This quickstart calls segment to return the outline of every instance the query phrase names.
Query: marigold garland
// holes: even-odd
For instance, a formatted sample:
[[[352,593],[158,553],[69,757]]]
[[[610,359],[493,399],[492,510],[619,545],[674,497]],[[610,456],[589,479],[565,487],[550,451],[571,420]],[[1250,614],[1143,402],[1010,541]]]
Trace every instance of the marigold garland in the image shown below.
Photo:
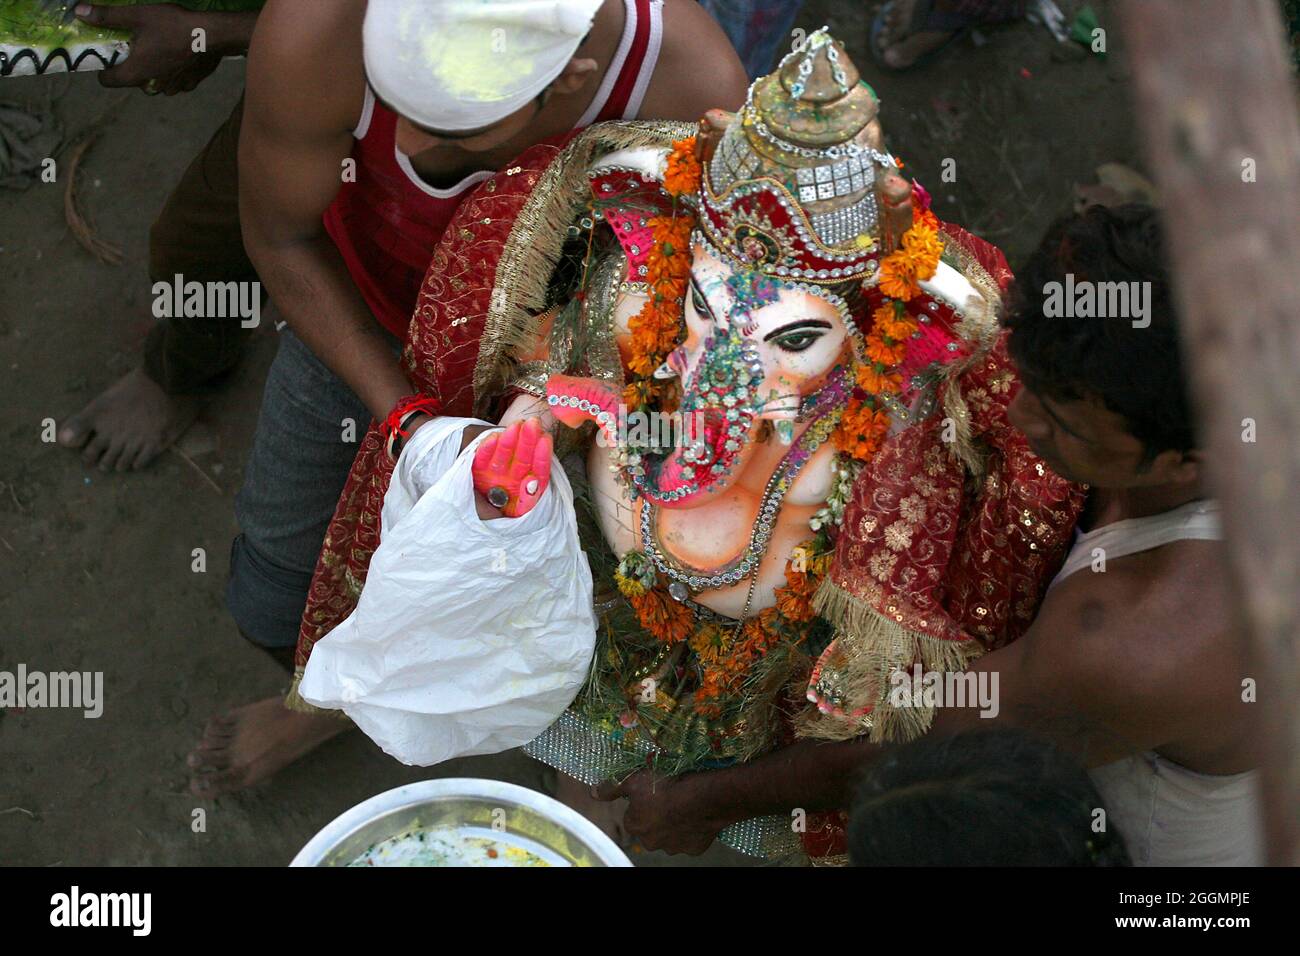
[[[917,321],[907,311],[904,303],[921,293],[919,282],[931,278],[936,271],[943,248],[932,215],[916,220],[904,234],[898,248],[883,259],[879,267],[877,288],[888,299],[873,311],[871,331],[864,340],[864,362],[857,367],[855,389],[832,436],[835,446],[850,457],[864,462],[873,458],[890,430],[890,419],[883,407],[883,397],[902,392],[902,379],[896,368],[905,357],[907,340],[917,331]]]
[[[935,227],[927,221],[915,221],[903,236],[900,246],[882,260],[879,267],[878,287],[883,294],[891,298],[906,302],[921,293],[919,282],[931,278],[935,273],[943,248]]]
[[[623,400],[630,410],[640,410],[664,397],[669,385],[659,383],[651,377],[676,346],[681,330],[682,304],[685,295],[691,263],[690,238],[696,218],[679,206],[678,198],[696,192],[701,184],[702,167],[695,153],[695,137],[674,141],[667,159],[663,190],[674,199],[671,215],[652,217],[649,222],[654,240],[646,260],[649,295],[647,302],[629,321],[631,340],[628,366],[631,376],[624,390]]]
[[[664,643],[674,644],[688,639],[694,630],[694,613],[686,605],[671,598],[664,589],[656,587],[636,596],[627,591],[623,592],[628,598],[642,625]]]
[[[719,698],[738,692],[755,663],[782,639],[798,645],[806,635],[806,625],[815,615],[811,602],[830,565],[832,549],[829,537],[820,534],[796,548],[785,568],[786,584],[775,591],[775,605],[746,620],[738,629],[706,621],[695,622],[695,615],[688,606],[672,599],[661,586],[647,589],[637,571],[615,573],[616,584],[632,606],[642,626],[660,641],[671,645],[686,640],[701,664],[700,684],[695,693],[696,711],[708,719],[720,716]],[[635,569],[645,566],[639,552],[632,552],[623,560]]]
[[[937,217],[927,205],[926,207],[914,208],[914,224],[922,225],[933,231],[937,235],[939,229],[940,223]]]
[[[674,142],[667,158],[663,183],[664,191],[674,198],[694,193],[699,188],[702,177],[702,165],[696,153],[696,138],[692,136]]]

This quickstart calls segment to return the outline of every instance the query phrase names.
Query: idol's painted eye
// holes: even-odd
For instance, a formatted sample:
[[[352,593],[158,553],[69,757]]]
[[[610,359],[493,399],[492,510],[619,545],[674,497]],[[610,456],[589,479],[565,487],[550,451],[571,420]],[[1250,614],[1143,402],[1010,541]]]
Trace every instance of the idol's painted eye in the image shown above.
[[[788,332],[771,340],[774,344],[784,351],[794,353],[805,351],[822,337],[822,333],[805,329]]]
[[[786,352],[797,353],[806,350],[831,329],[830,323],[814,319],[805,319],[785,326],[768,333],[763,341],[770,342]]]
[[[697,315],[706,320],[711,318],[711,312],[706,301],[694,280],[691,280],[690,287],[692,304]]]

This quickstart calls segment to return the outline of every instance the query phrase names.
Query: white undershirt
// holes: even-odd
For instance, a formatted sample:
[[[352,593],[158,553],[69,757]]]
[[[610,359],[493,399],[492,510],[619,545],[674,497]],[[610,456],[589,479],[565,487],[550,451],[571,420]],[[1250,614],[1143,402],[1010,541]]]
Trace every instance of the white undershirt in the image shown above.
[[[1122,836],[1135,866],[1256,866],[1265,863],[1256,771],[1225,775],[1200,774],[1149,750],[1091,770],[1089,774],[1103,799],[1108,815]],[[1071,551],[1051,587],[1090,565],[1102,554],[1107,561],[1161,547],[1179,540],[1222,540],[1218,502],[1202,499],[1156,515],[1118,521],[1077,535]]]

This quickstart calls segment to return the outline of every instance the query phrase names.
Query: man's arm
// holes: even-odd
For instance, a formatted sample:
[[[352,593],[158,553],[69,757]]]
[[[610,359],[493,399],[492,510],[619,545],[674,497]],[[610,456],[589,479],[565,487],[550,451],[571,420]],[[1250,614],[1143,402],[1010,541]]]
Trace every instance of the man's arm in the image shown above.
[[[1028,633],[1011,645],[983,656],[968,669],[991,688],[996,674],[996,716],[981,717],[979,706],[939,708],[930,733],[948,735],[966,730],[1013,726],[1039,732],[1092,767],[1173,742],[1207,721],[1206,691],[1196,678],[1225,673],[1214,693],[1227,703],[1237,679],[1215,648],[1223,645],[1213,611],[1185,601],[1187,580],[1170,581],[1169,555],[1129,558],[1103,574],[1079,573],[1053,591]],[[862,768],[891,747],[860,740],[842,742],[802,741],[745,764],[668,779],[640,773],[619,786],[604,786],[601,796],[632,798],[623,825],[647,847],[700,853],[723,826],[759,815],[848,808]]]
[[[191,11],[177,4],[164,3],[122,7],[80,4],[76,8],[77,17],[84,22],[109,29],[123,30],[131,34],[130,54],[122,64],[99,73],[99,81],[106,87],[142,86],[152,82],[158,91],[169,95],[192,90],[218,66],[223,57],[243,54],[247,51],[258,16],[258,11],[231,12]]]
[[[316,0],[308,6],[289,0],[269,0],[258,22],[249,55],[246,104],[240,142],[240,209],[245,245],[261,279],[290,327],[331,370],[353,389],[377,418],[383,418],[411,388],[386,337],[355,285],[338,250],[324,229],[321,218],[340,188],[344,161],[350,156],[365,89],[361,47],[361,20],[365,6],[349,0]]]
[[[643,119],[673,119],[694,122],[708,109],[719,108],[735,111],[743,104],[749,84],[743,65],[725,33],[709,14],[693,0],[667,0],[663,14],[664,33],[659,60],[639,113]]]
[[[208,51],[223,56],[242,56],[248,52],[260,10],[238,12],[209,12],[205,14],[208,37],[207,45]]]

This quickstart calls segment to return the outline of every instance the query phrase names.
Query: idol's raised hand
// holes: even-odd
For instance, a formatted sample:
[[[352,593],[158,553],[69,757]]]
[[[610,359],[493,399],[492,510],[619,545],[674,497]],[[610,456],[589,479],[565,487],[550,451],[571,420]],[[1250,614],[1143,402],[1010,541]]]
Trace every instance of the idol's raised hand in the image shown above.
[[[537,418],[531,417],[507,426],[504,431],[489,436],[476,448],[472,469],[475,490],[506,517],[519,517],[529,512],[541,498],[549,484],[553,441],[551,436],[545,432]]]

